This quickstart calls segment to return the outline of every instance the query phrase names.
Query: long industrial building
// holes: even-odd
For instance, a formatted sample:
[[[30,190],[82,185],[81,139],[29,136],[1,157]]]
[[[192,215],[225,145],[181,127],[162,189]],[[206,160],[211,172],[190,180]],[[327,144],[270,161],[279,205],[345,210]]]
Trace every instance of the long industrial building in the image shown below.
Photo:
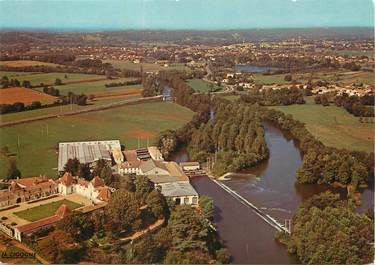
[[[66,164],[68,160],[76,158],[82,163],[86,164],[86,163],[90,164],[102,159],[109,161],[113,158],[116,163],[122,163],[124,160],[121,150],[120,140],[109,140],[107,141],[96,141],[74,142],[65,142],[59,143],[58,171],[63,171]]]

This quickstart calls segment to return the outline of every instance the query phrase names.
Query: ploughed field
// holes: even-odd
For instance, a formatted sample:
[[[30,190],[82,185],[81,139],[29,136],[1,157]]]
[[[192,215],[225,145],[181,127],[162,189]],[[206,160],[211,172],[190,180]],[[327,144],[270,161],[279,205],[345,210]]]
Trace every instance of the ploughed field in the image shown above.
[[[325,107],[314,103],[313,97],[308,97],[306,100],[306,104],[302,105],[278,106],[271,107],[285,113],[293,115],[294,118],[306,124],[308,130],[316,137],[326,145],[338,148],[344,148],[350,150],[372,152],[374,149],[374,123],[361,123],[358,117],[353,116],[343,108],[332,105]]]
[[[21,102],[27,105],[35,101],[39,101],[43,103],[50,103],[55,101],[56,97],[51,96],[47,94],[31,89],[19,87],[14,87],[10,88],[0,89],[0,104],[12,104],[17,102]]]
[[[78,141],[118,139],[127,148],[137,148],[139,142],[140,146],[147,146],[147,141],[151,144],[156,140],[159,133],[166,130],[178,128],[190,121],[194,113],[188,109],[173,103],[159,102],[153,103],[144,103],[125,106],[101,111],[93,112],[71,116],[67,116],[46,120],[17,125],[9,127],[0,128],[0,147],[8,146],[11,155],[17,159],[17,164],[23,176],[33,176],[41,174],[45,174],[51,177],[55,178],[57,174],[58,143],[66,141]],[[8,157],[2,154],[0,157],[0,177],[4,177],[7,170]]]

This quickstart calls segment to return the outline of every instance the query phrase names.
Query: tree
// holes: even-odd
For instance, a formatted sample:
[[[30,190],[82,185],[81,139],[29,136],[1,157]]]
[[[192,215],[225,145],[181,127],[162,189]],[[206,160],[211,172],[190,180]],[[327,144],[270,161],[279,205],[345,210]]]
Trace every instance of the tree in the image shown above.
[[[199,201],[199,206],[202,212],[204,217],[212,221],[214,216],[214,204],[212,198],[202,195],[204,196],[200,196]]]
[[[106,207],[106,213],[108,217],[107,229],[114,234],[118,233],[122,231],[131,232],[133,224],[140,215],[140,203],[134,194],[121,189],[119,189],[113,193]]]
[[[364,214],[354,213],[352,209],[348,206],[346,202],[341,201],[339,195],[328,192],[314,196],[303,203],[299,208],[293,220],[293,229],[290,238],[286,238],[289,252],[297,254],[302,263],[309,264],[366,264],[372,261],[374,253],[374,247],[370,244],[374,239],[374,230],[372,220]]]
[[[284,76],[284,80],[288,82],[292,81],[292,75],[290,74],[288,74]]]
[[[72,175],[77,176],[79,172],[80,163],[78,159],[76,158],[72,159],[69,159],[64,167],[64,171],[66,172],[70,172]]]
[[[102,169],[107,166],[107,161],[103,159],[99,159],[96,163],[96,164],[93,171],[93,175],[96,176],[100,176]]]
[[[56,78],[54,84],[57,85],[62,85],[63,83],[61,79],[60,78]]]
[[[103,168],[102,169],[100,173],[100,176],[104,181],[106,185],[109,185],[113,183],[114,179],[112,172],[112,169],[107,165]]]
[[[30,106],[32,109],[36,109],[41,108],[42,105],[40,101],[33,101]]]
[[[93,222],[88,216],[78,212],[74,211],[74,212],[65,217],[58,225],[58,228],[70,234],[74,240],[78,241],[78,242],[89,239],[93,235],[95,230],[94,229],[95,227]]]
[[[137,176],[135,180],[135,190],[138,195],[139,196],[144,199],[145,199],[149,192],[150,193],[154,188],[153,183],[145,176]]]
[[[80,163],[78,167],[77,175],[81,178],[83,178],[87,180],[91,180],[93,178],[91,174],[89,165],[87,164],[82,164]]]
[[[11,158],[11,159],[8,160],[8,168],[6,177],[8,180],[13,179],[15,179],[21,177],[21,173],[19,169],[17,168],[17,164],[16,160]]]
[[[163,195],[157,190],[153,190],[147,195],[146,199],[146,203],[148,208],[155,218],[160,218],[164,216],[167,208],[167,204]]]

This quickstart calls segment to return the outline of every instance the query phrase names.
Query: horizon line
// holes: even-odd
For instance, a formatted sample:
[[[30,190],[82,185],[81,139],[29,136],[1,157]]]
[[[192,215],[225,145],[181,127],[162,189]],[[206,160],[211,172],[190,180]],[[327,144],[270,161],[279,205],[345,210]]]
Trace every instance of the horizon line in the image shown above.
[[[369,29],[374,29],[374,26],[357,26],[351,25],[349,26],[321,26],[281,27],[249,27],[227,28],[116,28],[86,27],[35,27],[0,27],[0,31],[23,32],[28,32],[32,31],[37,32],[98,32],[113,31],[111,32],[120,31],[213,31],[233,31],[237,30],[241,31],[246,30],[271,30],[275,29],[280,30],[303,29],[348,29],[352,28]]]

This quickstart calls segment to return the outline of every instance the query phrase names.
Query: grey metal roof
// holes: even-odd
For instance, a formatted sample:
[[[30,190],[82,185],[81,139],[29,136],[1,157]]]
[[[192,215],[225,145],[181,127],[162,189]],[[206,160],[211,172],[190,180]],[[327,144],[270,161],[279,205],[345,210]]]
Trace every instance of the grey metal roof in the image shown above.
[[[59,143],[58,171],[63,171],[64,167],[68,160],[76,158],[82,163],[91,163],[100,159],[111,160],[111,152],[116,149],[121,150],[121,146],[119,140],[112,140],[110,141],[98,141],[76,142],[71,142]]]
[[[190,183],[186,181],[182,182],[162,183],[158,185],[161,187],[161,192],[164,196],[169,197],[191,196],[198,196],[198,193]]]
[[[152,183],[153,182],[155,184],[159,184],[163,183],[174,182],[179,181],[179,178],[175,176],[165,175],[147,175],[147,179],[148,177]]]

